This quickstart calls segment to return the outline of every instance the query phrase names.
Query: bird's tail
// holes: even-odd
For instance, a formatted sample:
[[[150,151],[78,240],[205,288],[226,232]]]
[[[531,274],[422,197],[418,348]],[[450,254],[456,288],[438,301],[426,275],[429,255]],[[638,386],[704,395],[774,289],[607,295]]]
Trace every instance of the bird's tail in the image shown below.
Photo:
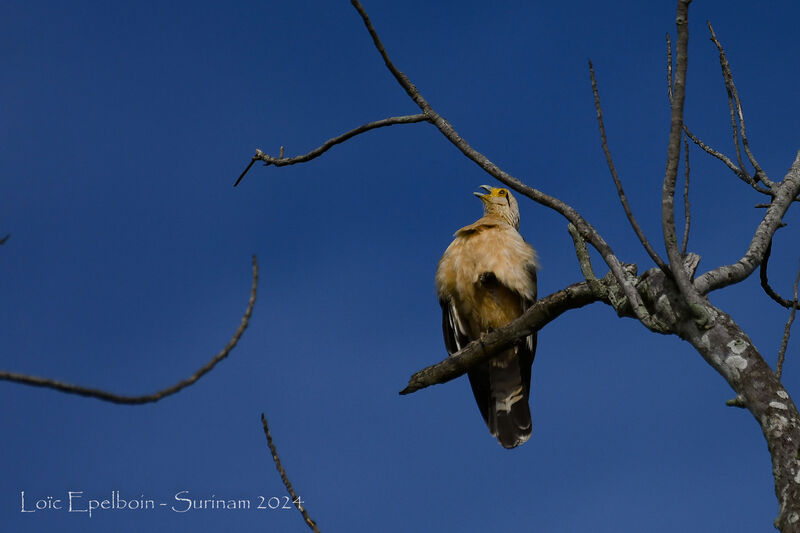
[[[525,442],[531,437],[532,423],[528,399],[529,394],[523,381],[515,348],[493,358],[490,362],[490,394],[487,418],[487,424],[491,433],[496,436],[501,445],[505,448],[513,448]]]

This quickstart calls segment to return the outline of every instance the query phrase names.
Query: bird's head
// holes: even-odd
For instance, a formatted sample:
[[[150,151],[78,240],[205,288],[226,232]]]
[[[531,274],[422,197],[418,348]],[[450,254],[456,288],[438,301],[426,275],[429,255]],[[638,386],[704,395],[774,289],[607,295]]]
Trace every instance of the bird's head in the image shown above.
[[[481,184],[480,188],[485,189],[486,193],[475,192],[474,195],[478,197],[482,202],[484,206],[484,215],[501,218],[518,230],[520,219],[519,210],[517,202],[508,189],[504,188],[496,188]]]

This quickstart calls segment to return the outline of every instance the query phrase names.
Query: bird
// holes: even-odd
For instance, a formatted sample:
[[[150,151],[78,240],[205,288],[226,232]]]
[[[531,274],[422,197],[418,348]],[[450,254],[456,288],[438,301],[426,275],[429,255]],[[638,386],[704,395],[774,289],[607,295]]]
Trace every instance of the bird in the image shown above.
[[[474,192],[483,204],[483,216],[473,223],[459,229],[438,263],[435,279],[436,292],[442,309],[442,330],[447,351],[452,355],[493,329],[504,326],[519,316],[536,301],[538,257],[534,248],[523,239],[519,232],[520,215],[517,201],[507,189],[481,185],[485,193]],[[470,369],[468,375],[473,394],[488,429],[504,448],[514,448],[530,439],[532,424],[529,399],[531,373],[537,339],[535,332],[510,348],[494,355],[492,359]]]

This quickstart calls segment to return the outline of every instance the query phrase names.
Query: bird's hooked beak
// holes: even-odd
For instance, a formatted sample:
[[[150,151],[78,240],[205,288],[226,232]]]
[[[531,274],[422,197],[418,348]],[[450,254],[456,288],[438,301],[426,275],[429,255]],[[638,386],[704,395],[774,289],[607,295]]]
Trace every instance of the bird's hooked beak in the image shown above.
[[[479,198],[480,200],[484,202],[484,203],[488,201],[491,196],[494,189],[491,187],[487,185],[482,185],[478,187],[488,192],[484,194],[483,194],[479,192],[474,192],[473,194]]]

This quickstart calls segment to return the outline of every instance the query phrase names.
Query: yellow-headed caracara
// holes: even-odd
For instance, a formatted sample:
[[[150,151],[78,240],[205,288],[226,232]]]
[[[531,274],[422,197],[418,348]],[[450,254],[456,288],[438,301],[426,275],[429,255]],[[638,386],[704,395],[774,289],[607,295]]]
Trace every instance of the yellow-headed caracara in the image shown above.
[[[518,233],[520,218],[517,202],[507,189],[481,185],[487,194],[474,193],[483,203],[484,215],[474,223],[459,229],[439,262],[435,280],[438,295],[443,314],[443,334],[448,353],[453,354],[491,329],[504,326],[522,314],[537,299],[536,252]],[[527,441],[531,435],[532,425],[529,403],[531,368],[535,353],[536,337],[535,333],[513,347],[497,354],[489,361],[471,369],[468,374],[476,401],[489,430],[505,448],[513,448]]]

